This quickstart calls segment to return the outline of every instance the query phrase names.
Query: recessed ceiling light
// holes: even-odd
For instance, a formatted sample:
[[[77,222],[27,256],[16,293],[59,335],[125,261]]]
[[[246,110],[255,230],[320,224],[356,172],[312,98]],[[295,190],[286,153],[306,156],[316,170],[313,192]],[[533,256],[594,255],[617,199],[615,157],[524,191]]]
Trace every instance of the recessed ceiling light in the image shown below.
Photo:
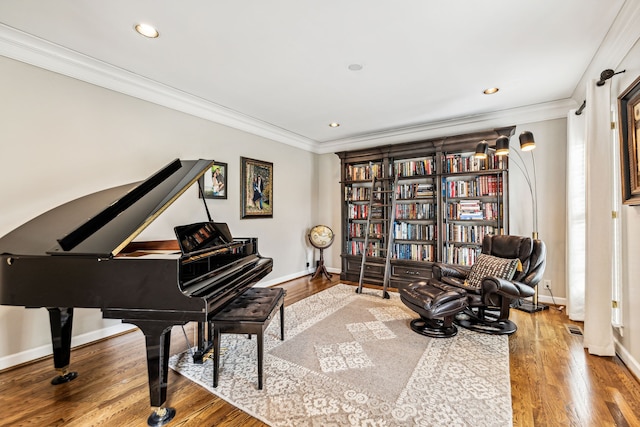
[[[333,122],[329,124],[330,127],[335,128],[340,126],[340,124],[336,122]]]
[[[353,63],[355,64],[350,64],[348,67],[349,70],[354,71],[358,71],[363,69],[363,66],[361,64],[357,64]]]
[[[135,30],[140,34],[146,37],[151,38],[156,38],[159,36],[159,32],[152,26],[148,24],[140,23],[135,25]]]
[[[498,89],[500,88],[494,87],[483,90],[483,93],[488,95],[496,93],[500,90]]]

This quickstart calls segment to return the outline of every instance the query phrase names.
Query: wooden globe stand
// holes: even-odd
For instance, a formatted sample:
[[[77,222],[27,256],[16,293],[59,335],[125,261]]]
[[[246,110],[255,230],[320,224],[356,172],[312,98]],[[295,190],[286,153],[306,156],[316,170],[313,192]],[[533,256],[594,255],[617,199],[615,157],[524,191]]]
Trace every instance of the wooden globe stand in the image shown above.
[[[324,264],[323,248],[319,248],[320,252],[320,257],[318,262],[318,266],[315,272],[311,278],[310,280],[313,280],[322,275],[328,279],[329,280],[331,280],[332,275],[329,273]]]

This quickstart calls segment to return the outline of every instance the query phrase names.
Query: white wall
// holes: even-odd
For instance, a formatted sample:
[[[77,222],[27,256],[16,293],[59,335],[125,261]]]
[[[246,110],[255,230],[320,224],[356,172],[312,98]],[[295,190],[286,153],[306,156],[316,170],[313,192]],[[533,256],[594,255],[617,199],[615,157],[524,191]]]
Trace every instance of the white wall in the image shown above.
[[[564,303],[566,295],[565,273],[566,269],[565,255],[566,247],[566,166],[566,119],[555,119],[541,122],[518,124],[514,135],[511,139],[510,170],[509,174],[510,186],[509,196],[510,234],[526,236],[531,236],[533,229],[531,198],[523,173],[513,164],[516,160],[515,150],[519,152],[529,168],[530,176],[533,181],[533,172],[531,154],[535,156],[538,209],[538,227],[539,239],[544,240],[547,250],[547,263],[543,280],[551,280],[551,291],[557,303]],[[520,152],[518,136],[524,129],[534,133],[536,149],[527,153]],[[539,294],[543,302],[551,302],[551,294],[540,285]]]
[[[318,192],[316,155],[299,149],[194,117],[12,60],[0,56],[0,118],[0,159],[0,237],[47,209],[98,190],[144,179],[175,158],[191,159],[206,158],[228,163],[228,200],[208,200],[209,209],[215,220],[228,223],[233,235],[239,237],[258,237],[261,255],[274,258],[273,272],[263,280],[265,284],[275,283],[305,274],[309,251],[305,233],[317,217]],[[0,306],[0,369],[51,353],[47,311],[42,309]],[[274,219],[240,219],[240,156],[274,162]],[[138,238],[146,240],[173,238],[173,226],[207,219],[202,202],[197,196],[196,188],[192,188],[158,219]],[[99,310],[76,310],[74,325],[75,344],[98,338],[119,322],[102,320]]]
[[[336,154],[330,153],[317,156],[320,172],[318,177],[319,189],[319,198],[318,221],[331,227],[335,234],[334,244],[329,249],[325,250],[325,263],[329,268],[330,271],[341,272],[341,257],[340,259],[342,237],[341,214],[342,197],[340,180],[341,176],[340,171],[340,159]]]

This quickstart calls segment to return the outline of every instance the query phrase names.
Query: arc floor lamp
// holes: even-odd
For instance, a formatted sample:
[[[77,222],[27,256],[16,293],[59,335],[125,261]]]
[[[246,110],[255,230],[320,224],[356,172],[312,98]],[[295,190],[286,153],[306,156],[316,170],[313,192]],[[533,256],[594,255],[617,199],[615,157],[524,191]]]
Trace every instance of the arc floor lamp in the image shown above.
[[[538,219],[537,196],[537,182],[535,161],[535,157],[532,151],[536,146],[533,134],[529,131],[524,131],[519,135],[520,151],[527,152],[531,155],[532,175],[523,157],[517,150],[513,150],[517,157],[511,157],[512,162],[522,173],[526,181],[532,201],[532,239],[538,239]],[[526,312],[534,312],[541,311],[549,307],[538,303],[538,287],[536,286],[532,304],[530,303],[521,301],[516,308]],[[510,155],[510,137],[502,135],[496,139],[495,153],[498,156]],[[481,158],[486,158],[489,147],[487,141],[481,141],[476,147],[476,152],[475,156]]]

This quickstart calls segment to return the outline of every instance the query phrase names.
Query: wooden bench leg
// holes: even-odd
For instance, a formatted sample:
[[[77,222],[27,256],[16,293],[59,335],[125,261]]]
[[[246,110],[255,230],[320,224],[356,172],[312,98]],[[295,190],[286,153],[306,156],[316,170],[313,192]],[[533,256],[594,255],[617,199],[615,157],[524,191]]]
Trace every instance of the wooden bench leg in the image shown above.
[[[258,334],[258,339],[257,343],[258,349],[258,389],[262,391],[263,385],[263,352],[264,348],[263,331]]]
[[[284,303],[282,303],[280,307],[280,318],[281,336],[281,340],[284,340],[284,325],[285,327],[284,318]]]

